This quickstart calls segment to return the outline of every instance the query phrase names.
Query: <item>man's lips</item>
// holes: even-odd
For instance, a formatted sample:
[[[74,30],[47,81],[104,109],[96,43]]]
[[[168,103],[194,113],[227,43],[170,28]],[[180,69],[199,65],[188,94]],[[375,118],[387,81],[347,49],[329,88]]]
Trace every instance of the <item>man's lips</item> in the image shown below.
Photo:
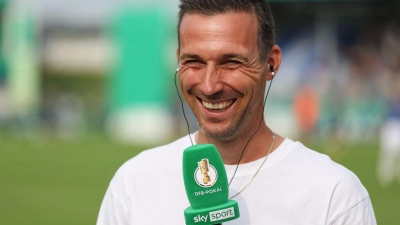
[[[234,102],[234,100],[228,100],[215,103],[208,102],[202,99],[200,99],[200,100],[202,104],[206,109],[213,110],[225,110],[229,108]]]

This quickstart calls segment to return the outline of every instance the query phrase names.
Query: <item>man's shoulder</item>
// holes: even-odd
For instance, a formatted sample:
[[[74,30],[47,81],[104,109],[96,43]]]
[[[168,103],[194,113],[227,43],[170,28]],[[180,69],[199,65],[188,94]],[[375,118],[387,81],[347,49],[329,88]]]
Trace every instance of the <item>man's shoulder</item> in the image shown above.
[[[294,142],[289,139],[284,142],[284,148],[281,153],[287,153],[273,168],[273,181],[277,182],[274,188],[277,192],[276,196],[290,196],[289,203],[296,202],[307,202],[306,207],[310,206],[309,210],[310,214],[323,211],[328,214],[327,224],[336,224],[334,221],[340,221],[337,224],[360,224],[359,221],[371,221],[362,224],[375,224],[374,219],[373,212],[368,192],[354,173],[348,169],[332,160],[328,155],[309,149],[299,142]],[[282,201],[278,197],[277,202]],[[305,207],[303,204],[298,207]],[[341,221],[351,221],[346,223]],[[267,181],[271,182],[271,178]]]
[[[291,160],[294,160],[300,165],[307,169],[322,169],[322,171],[328,171],[342,173],[346,173],[349,171],[344,167],[331,159],[328,155],[309,148],[305,146],[300,142],[291,141],[293,146],[293,150],[291,156]]]
[[[306,179],[311,183],[315,183],[316,188],[321,188],[318,186],[322,186],[326,188],[330,187],[337,192],[346,192],[350,194],[354,194],[356,193],[361,194],[360,197],[366,197],[368,194],[358,177],[350,170],[342,165],[334,161],[327,155],[308,148],[299,142],[294,142],[295,146],[288,159],[288,163],[292,163],[297,166],[292,168],[297,174]]]
[[[304,146],[301,142],[292,142],[293,149],[286,159],[287,163],[289,163],[293,165],[292,169],[297,171],[300,173],[308,174],[309,176],[321,181],[325,180],[328,182],[341,183],[345,183],[351,185],[360,183],[358,178],[352,171],[340,164],[334,161],[327,155],[316,151]]]

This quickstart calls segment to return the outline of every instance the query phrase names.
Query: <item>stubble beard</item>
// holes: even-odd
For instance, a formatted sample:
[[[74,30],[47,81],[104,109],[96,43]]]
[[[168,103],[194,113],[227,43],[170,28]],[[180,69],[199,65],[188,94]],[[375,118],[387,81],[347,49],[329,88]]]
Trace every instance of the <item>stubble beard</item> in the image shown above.
[[[231,141],[241,137],[246,136],[246,132],[251,130],[251,127],[245,127],[250,125],[251,118],[255,109],[249,108],[249,104],[243,109],[239,112],[233,115],[231,120],[227,126],[222,128],[221,127],[218,120],[206,122],[211,125],[208,126],[203,123],[204,119],[203,119],[198,111],[201,111],[196,107],[198,106],[196,100],[191,99],[191,101],[187,100],[191,98],[185,98],[193,113],[196,119],[198,125],[199,131],[203,133],[207,137],[215,140],[222,141]],[[221,98],[222,92],[218,93],[208,97],[211,99],[217,99]],[[189,94],[192,96],[197,96],[190,89]]]
[[[239,136],[240,135],[242,135],[244,130],[240,131],[244,126],[245,125],[247,120],[248,120],[249,113],[246,113],[247,109],[240,114],[235,114],[234,118],[230,122],[226,128],[221,128],[219,129],[217,121],[216,120],[216,124],[212,124],[212,127],[208,127],[203,124],[201,119],[198,114],[194,112],[200,132],[201,132],[207,137],[215,140],[222,141],[228,141],[233,139]]]

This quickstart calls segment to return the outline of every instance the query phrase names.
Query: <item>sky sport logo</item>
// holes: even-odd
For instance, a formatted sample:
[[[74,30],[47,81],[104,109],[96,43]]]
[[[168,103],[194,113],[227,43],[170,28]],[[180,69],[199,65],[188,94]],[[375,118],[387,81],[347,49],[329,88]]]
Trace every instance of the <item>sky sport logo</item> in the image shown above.
[[[235,216],[234,208],[232,207],[212,212],[209,213],[211,223],[212,222],[217,221],[233,217]]]
[[[231,218],[235,216],[234,208],[233,207],[229,207],[231,208],[228,208],[221,210],[210,212],[209,213],[210,222],[213,222],[225,219]],[[202,222],[207,222],[208,216],[209,215],[203,215],[205,216],[199,215],[197,215],[197,216],[193,218],[195,223]]]

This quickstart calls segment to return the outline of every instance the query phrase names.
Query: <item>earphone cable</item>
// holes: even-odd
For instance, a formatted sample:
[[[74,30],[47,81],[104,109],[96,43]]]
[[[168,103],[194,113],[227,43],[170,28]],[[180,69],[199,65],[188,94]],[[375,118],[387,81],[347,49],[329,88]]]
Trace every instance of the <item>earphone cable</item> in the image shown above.
[[[258,126],[256,130],[251,137],[250,137],[242,151],[241,155],[237,164],[233,175],[228,185],[230,186],[230,185],[234,178],[238,169],[240,162],[248,145],[252,139],[258,131],[261,126],[264,116],[264,112],[267,98],[269,93],[270,88],[272,84],[273,78],[272,78],[269,85],[266,95],[263,105],[263,110],[261,118]]]
[[[178,69],[175,73],[174,80],[175,87],[179,98],[181,103],[181,108],[187,125],[187,128],[189,136],[192,146],[194,145],[192,139],[190,132],[189,123],[184,110],[184,106],[183,101],[179,93],[179,91],[177,85],[176,76],[177,78]]]

